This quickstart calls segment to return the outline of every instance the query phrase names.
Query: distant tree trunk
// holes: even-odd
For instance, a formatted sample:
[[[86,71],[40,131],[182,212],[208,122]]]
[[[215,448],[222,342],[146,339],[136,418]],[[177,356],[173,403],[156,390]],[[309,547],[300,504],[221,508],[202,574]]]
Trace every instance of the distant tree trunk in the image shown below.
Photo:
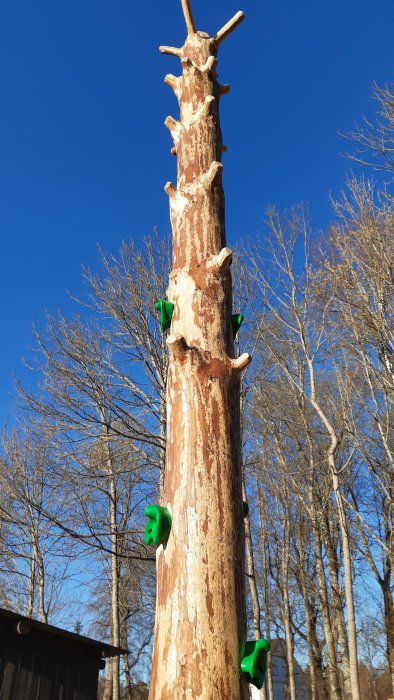
[[[253,626],[254,638],[257,640],[261,638],[261,632],[260,617],[261,613],[257,587],[256,576],[253,555],[253,547],[249,516],[245,520],[246,559],[246,571],[249,585],[252,604],[253,618]],[[246,501],[246,494],[244,480],[243,481],[243,500]]]
[[[308,587],[304,570],[304,562],[305,558],[304,545],[304,534],[302,530],[300,517],[298,517],[299,569],[299,586],[303,600],[305,616],[306,635],[307,639],[309,662],[310,688],[310,700],[318,700],[317,675],[317,671],[315,661],[315,654],[313,640],[313,624],[312,614],[308,592]]]
[[[293,641],[291,631],[290,605],[289,596],[289,573],[290,551],[290,513],[289,502],[286,494],[284,497],[286,498],[284,519],[283,528],[282,557],[283,596],[283,616],[285,633],[286,655],[288,674],[289,700],[296,700],[295,672],[294,663]]]
[[[267,537],[265,527],[265,513],[263,497],[262,497],[259,484],[256,480],[258,509],[259,511],[260,529],[262,549],[262,575],[264,607],[265,629],[266,640],[270,643],[271,639],[270,632],[270,620],[269,597],[268,579],[267,544]],[[267,658],[267,668],[265,685],[268,692],[268,696],[269,700],[274,700],[272,670],[272,659],[270,653]]]
[[[328,667],[328,678],[331,700],[341,700],[341,695],[336,658],[336,652],[334,639],[329,612],[329,602],[322,553],[322,548],[316,510],[314,508],[312,518],[312,528],[315,541],[316,557],[317,579],[321,608],[323,629],[327,647]],[[314,496],[313,491],[311,487],[310,494],[311,503]]]
[[[119,577],[118,544],[117,521],[116,513],[117,507],[117,498],[115,480],[113,476],[110,476],[110,514],[111,536],[111,615],[113,642],[113,646],[120,647],[119,607]],[[113,689],[112,700],[120,700],[120,657],[117,655],[112,658],[112,669]]]
[[[240,437],[240,374],[250,361],[248,354],[235,359],[231,324],[232,292],[229,268],[232,253],[225,247],[224,200],[221,178],[222,141],[219,123],[219,97],[227,89],[218,85],[215,68],[218,45],[243,17],[241,12],[213,38],[202,32],[196,32],[188,0],[181,0],[189,34],[182,48],[161,47],[163,52],[179,56],[183,67],[182,77],[166,76],[166,83],[172,87],[180,102],[180,123],[170,117],[165,121],[173,136],[178,163],[177,188],[169,182],[165,187],[169,196],[173,241],[173,263],[167,299],[174,304],[171,333],[167,340],[170,356],[167,391],[167,454],[162,503],[172,514],[172,527],[168,542],[157,550],[157,590],[155,632],[149,700],[179,700],[205,697],[226,700],[246,700],[249,695],[248,686],[239,668],[245,637],[245,596],[244,531]]]
[[[166,403],[160,395],[160,404],[159,408],[160,414],[160,437],[164,445],[166,440],[167,426],[167,410]],[[161,496],[164,487],[165,467],[165,453],[164,449],[160,455],[160,469],[159,488],[159,492]]]
[[[112,677],[113,679],[112,666],[112,658],[109,658],[107,662],[107,669],[106,674],[105,685],[103,695],[103,700],[112,700],[112,694],[113,684]],[[112,638],[111,641],[112,644]]]
[[[111,548],[110,573],[111,604],[110,611],[111,632],[112,644],[118,648],[120,645],[120,611],[119,588],[119,558],[118,525],[117,513],[118,507],[117,501],[118,499],[115,470],[112,457],[108,430],[102,434],[102,445],[108,479],[108,500]],[[111,658],[112,692],[111,700],[120,700],[120,657],[117,655]],[[105,413],[102,407],[99,407],[100,417],[102,425],[107,425]]]
[[[34,552],[36,564],[37,577],[38,581],[38,600],[39,618],[42,622],[47,623],[48,621],[48,616],[45,604],[45,572],[43,558],[39,546],[36,541],[34,544]]]
[[[33,541],[34,533],[31,536],[31,542],[30,546],[31,552],[29,564],[29,573],[28,592],[27,609],[26,613],[27,617],[33,617],[34,607],[35,594],[36,574],[36,564],[35,559],[33,555]]]
[[[254,564],[253,545],[251,533],[250,520],[248,516],[245,520],[246,561],[246,573],[248,580],[252,604],[253,626],[254,637],[256,641],[261,638],[261,623],[260,621],[261,611],[258,593],[255,568]],[[266,700],[265,684],[260,692],[260,700]],[[244,476],[242,488],[243,490],[243,500],[246,501],[246,494]]]
[[[391,570],[386,570],[386,578],[382,581],[383,585],[382,584],[384,607],[384,620],[386,635],[386,654],[389,666],[392,688],[392,693],[394,697],[394,612],[393,595],[390,584],[391,582]]]
[[[352,685],[350,675],[350,669],[349,652],[343,608],[343,591],[341,587],[339,578],[340,574],[340,566],[337,553],[338,545],[337,539],[331,530],[336,528],[331,528],[327,521],[327,518],[321,517],[321,533],[327,557],[326,567],[329,575],[331,590],[331,599],[332,621],[338,636],[340,653],[344,695],[345,700],[352,700]]]
[[[335,500],[342,543],[343,555],[344,583],[348,628],[349,662],[349,667],[351,683],[351,700],[360,700],[360,694],[358,670],[357,643],[353,588],[350,544],[347,519],[343,502],[335,458],[339,442],[333,425],[317,399],[313,362],[304,344],[304,350],[309,372],[310,390],[310,403],[327,431],[330,441],[326,452],[326,456],[330,474],[333,493]]]

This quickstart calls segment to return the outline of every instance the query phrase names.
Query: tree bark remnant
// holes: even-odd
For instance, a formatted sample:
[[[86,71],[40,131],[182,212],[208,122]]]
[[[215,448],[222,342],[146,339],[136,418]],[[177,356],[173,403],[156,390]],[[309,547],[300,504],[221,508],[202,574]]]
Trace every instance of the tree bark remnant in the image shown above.
[[[172,514],[172,527],[168,542],[157,549],[157,591],[155,633],[149,700],[205,699],[244,700],[249,697],[248,686],[239,669],[245,638],[245,541],[243,512],[240,425],[240,373],[251,362],[247,353],[235,359],[231,324],[232,290],[230,271],[231,251],[226,247],[221,157],[223,148],[219,119],[219,99],[229,88],[218,84],[216,70],[218,45],[244,17],[240,12],[213,37],[196,31],[189,0],[181,0],[188,33],[183,48],[160,47],[162,52],[177,56],[182,62],[182,77],[167,75],[165,81],[174,91],[180,104],[180,122],[169,116],[165,122],[171,133],[178,162],[177,186],[167,182],[173,238],[173,259],[167,298],[174,306],[171,329],[167,342],[170,353],[167,393],[167,445],[165,477],[161,502]]]

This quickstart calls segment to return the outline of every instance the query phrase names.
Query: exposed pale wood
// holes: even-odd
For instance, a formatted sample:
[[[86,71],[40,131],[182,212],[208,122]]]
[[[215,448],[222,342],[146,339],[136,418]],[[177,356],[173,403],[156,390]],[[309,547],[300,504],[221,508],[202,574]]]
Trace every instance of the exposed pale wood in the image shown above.
[[[206,97],[202,107],[196,112],[191,121],[193,122],[202,117],[206,117],[208,114],[212,114],[214,108],[215,96],[211,95],[206,96]]]
[[[243,21],[245,16],[243,12],[239,10],[230,21],[220,29],[214,37],[215,44],[220,44],[229,34],[233,32],[238,25]]]
[[[183,12],[187,29],[188,35],[194,34],[196,30],[192,12],[190,0],[181,0]]]

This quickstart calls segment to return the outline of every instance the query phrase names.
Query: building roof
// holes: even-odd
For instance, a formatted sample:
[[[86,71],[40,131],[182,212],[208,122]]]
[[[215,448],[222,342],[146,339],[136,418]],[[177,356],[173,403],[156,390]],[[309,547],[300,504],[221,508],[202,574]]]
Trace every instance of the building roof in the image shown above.
[[[22,622],[25,630],[22,634],[27,634],[30,629],[36,629],[48,634],[72,641],[76,643],[86,645],[100,650],[103,657],[112,657],[128,653],[128,651],[85,636],[74,633],[33,619],[2,608],[0,608],[0,618],[7,618],[15,621],[16,625]]]

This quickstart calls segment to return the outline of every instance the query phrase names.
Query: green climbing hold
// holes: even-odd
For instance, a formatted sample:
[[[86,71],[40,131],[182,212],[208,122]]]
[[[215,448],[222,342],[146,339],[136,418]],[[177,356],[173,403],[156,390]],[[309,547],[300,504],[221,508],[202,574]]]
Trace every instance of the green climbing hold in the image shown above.
[[[245,501],[243,501],[243,514],[245,519],[248,516],[249,512],[249,507],[247,502]]]
[[[244,654],[240,664],[241,670],[245,675],[247,682],[254,685],[260,690],[263,686],[266,674],[267,654],[270,650],[270,646],[267,640],[263,639],[250,642],[246,642],[245,647]]]
[[[167,541],[170,533],[172,521],[171,515],[167,508],[156,505],[150,505],[145,508],[144,513],[147,517],[147,521],[144,534],[145,538],[145,543],[148,545],[152,544],[159,545]]]
[[[240,314],[233,314],[231,318],[232,325],[233,337],[235,338],[237,334],[239,329],[241,326],[244,319],[244,318],[243,314],[239,313]]]
[[[170,328],[174,305],[170,302],[169,302],[162,298],[160,298],[155,304],[155,309],[160,312],[159,319],[160,326],[162,331],[168,330]]]

